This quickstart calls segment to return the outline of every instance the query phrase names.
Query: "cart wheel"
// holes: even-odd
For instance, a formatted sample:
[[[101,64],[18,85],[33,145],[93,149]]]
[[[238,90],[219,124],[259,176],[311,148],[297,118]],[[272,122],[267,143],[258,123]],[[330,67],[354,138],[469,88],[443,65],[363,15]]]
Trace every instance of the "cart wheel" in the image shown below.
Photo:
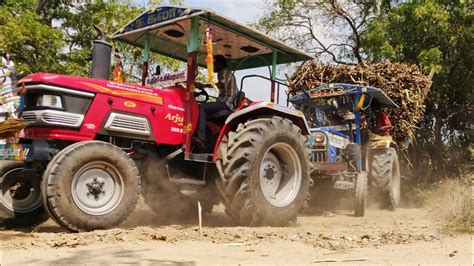
[[[363,217],[365,214],[366,204],[367,192],[368,180],[367,176],[367,172],[360,172],[356,178],[355,191],[354,211],[354,215],[357,217]]]

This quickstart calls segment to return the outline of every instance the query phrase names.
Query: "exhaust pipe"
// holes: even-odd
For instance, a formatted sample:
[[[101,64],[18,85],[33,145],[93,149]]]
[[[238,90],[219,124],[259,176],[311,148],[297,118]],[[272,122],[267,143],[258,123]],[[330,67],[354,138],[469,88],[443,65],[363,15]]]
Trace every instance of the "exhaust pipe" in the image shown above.
[[[111,55],[112,49],[112,45],[108,43],[104,40],[93,40],[93,52],[92,59],[93,63],[92,68],[92,78],[105,80],[109,80],[110,78]]]

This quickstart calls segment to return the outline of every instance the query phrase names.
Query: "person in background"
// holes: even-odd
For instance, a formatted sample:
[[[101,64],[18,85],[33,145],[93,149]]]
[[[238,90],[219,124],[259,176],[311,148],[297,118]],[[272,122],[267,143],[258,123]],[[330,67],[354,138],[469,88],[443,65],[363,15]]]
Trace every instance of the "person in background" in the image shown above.
[[[233,111],[235,108],[234,103],[238,90],[236,80],[234,75],[227,67],[227,60],[225,56],[221,55],[214,55],[214,72],[217,72],[218,76],[218,82],[216,84],[219,91],[219,95],[216,102],[210,102],[199,104],[200,110],[197,131],[197,139],[195,139],[201,146],[205,146],[206,140],[206,117],[218,111],[225,110]],[[203,84],[196,82],[196,88],[203,89],[212,85],[208,84]]]
[[[16,81],[16,74],[15,63],[11,59],[11,55],[8,51],[1,56],[0,75],[0,121],[4,121],[11,118],[18,118],[20,114],[22,96],[17,96],[17,88],[15,87]],[[15,133],[6,139],[0,140],[0,144],[11,143],[18,143],[19,139],[23,132],[23,131]]]
[[[124,74],[122,62],[122,59],[118,51],[115,51],[114,60],[113,79],[113,81],[119,83],[123,83],[124,81]]]
[[[372,102],[371,107],[373,114],[375,117],[375,119],[373,119],[372,126],[374,133],[375,133],[381,136],[390,136],[390,131],[393,127],[388,116],[381,108],[380,104],[375,98]]]
[[[14,84],[16,83],[16,70],[14,62],[11,59],[11,54],[7,52],[6,52],[2,58],[2,65],[10,71],[10,73],[11,83]]]
[[[1,101],[0,99],[1,107],[0,107],[3,118],[12,117],[17,118],[17,111],[19,104],[20,97],[16,96],[14,91],[16,80],[16,71],[14,62],[11,59],[11,55],[8,51],[2,55],[1,61],[0,72],[0,83],[1,89],[0,93]]]

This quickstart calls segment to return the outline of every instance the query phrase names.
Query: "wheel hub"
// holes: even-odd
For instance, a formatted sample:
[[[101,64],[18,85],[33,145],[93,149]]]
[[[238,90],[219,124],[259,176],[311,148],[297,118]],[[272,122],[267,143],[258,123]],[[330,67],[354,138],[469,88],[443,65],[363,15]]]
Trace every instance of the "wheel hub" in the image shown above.
[[[268,164],[264,169],[264,176],[267,180],[271,181],[270,180],[274,179],[274,177],[279,173],[275,170],[276,166],[274,165],[272,165]]]
[[[102,215],[114,210],[116,206],[120,203],[124,193],[122,179],[117,169],[107,162],[93,162],[83,166],[75,175],[72,184],[72,196],[75,203],[80,209],[89,214],[94,215]]]
[[[9,190],[11,198],[17,200],[22,200],[28,197],[28,196],[32,191],[33,190],[32,185],[28,182],[17,182],[16,184],[12,186]]]
[[[93,195],[95,199],[99,199],[99,197],[101,194],[105,194],[105,189],[103,188],[105,183],[102,178],[93,178],[93,181],[88,183],[86,183],[86,185],[88,189],[88,195]]]
[[[10,171],[0,177],[1,182],[0,185],[0,204],[9,210],[18,213],[27,213],[36,209],[42,205],[42,199],[39,186],[39,180],[35,179],[31,176],[21,176],[21,170],[25,168],[18,168]]]

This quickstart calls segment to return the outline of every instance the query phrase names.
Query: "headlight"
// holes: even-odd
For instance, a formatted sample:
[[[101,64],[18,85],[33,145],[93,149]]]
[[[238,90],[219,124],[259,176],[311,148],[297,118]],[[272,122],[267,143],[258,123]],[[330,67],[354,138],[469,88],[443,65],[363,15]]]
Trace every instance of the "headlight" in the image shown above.
[[[46,107],[59,108],[63,108],[61,97],[57,95],[42,95],[37,98],[36,106],[39,107]]]
[[[325,142],[326,138],[324,134],[320,132],[318,132],[313,134],[313,139],[315,143],[321,144]]]

